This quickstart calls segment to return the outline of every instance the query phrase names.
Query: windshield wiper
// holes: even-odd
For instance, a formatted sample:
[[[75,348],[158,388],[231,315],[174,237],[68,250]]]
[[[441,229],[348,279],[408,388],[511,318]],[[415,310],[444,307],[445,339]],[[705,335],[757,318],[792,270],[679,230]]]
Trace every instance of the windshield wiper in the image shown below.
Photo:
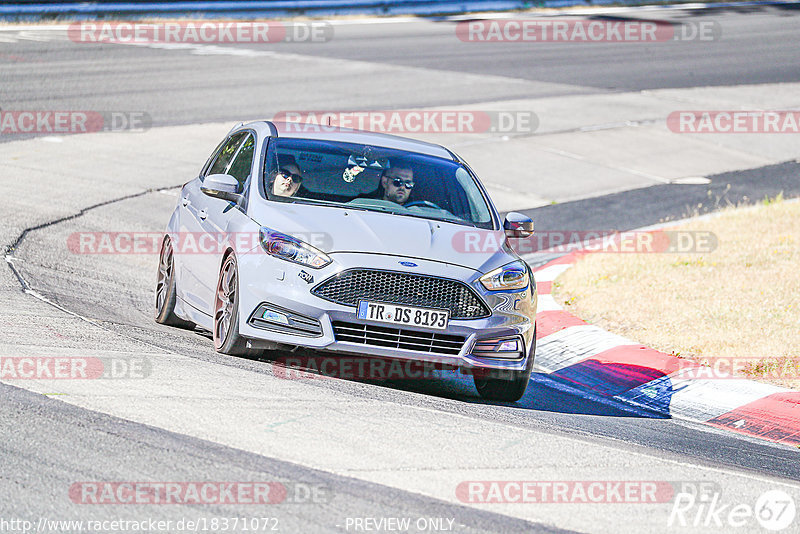
[[[404,212],[391,212],[400,215],[423,219],[428,220],[453,223],[458,224],[462,224],[466,226],[472,226],[470,227],[481,228],[476,224],[471,222],[453,215],[453,219],[439,218],[412,214],[414,213]]]

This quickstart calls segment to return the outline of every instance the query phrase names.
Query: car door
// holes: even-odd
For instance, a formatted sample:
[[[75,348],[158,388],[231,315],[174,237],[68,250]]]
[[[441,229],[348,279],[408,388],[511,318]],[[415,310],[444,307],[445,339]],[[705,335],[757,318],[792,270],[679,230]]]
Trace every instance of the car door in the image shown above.
[[[206,235],[206,223],[217,203],[229,204],[205,195],[201,189],[205,177],[211,174],[224,174],[236,154],[242,142],[249,133],[238,132],[225,139],[198,178],[186,184],[181,193],[180,206],[181,204],[180,231],[177,249],[180,256],[181,296],[186,302],[204,313],[211,315],[213,306],[213,292],[209,295],[208,273],[216,268],[219,256]]]
[[[201,297],[206,304],[206,309],[213,314],[215,295],[224,247],[229,237],[235,244],[236,236],[230,236],[231,228],[240,229],[248,227],[249,220],[246,214],[246,202],[255,151],[256,138],[253,132],[244,132],[234,154],[222,173],[230,175],[237,179],[242,196],[240,202],[232,202],[204,195],[198,205],[198,218],[202,234],[199,241],[204,249],[210,247],[214,249],[214,254],[202,254],[204,260],[196,264],[203,271],[199,273]]]

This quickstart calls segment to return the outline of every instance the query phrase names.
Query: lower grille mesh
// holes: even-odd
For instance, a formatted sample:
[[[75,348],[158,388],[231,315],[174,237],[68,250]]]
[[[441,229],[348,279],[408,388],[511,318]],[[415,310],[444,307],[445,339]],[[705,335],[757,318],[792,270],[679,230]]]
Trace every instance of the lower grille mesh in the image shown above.
[[[334,335],[337,341],[355,343],[366,345],[418,351],[446,355],[458,355],[465,341],[465,337],[456,335],[411,330],[338,321],[333,321],[333,327]]]

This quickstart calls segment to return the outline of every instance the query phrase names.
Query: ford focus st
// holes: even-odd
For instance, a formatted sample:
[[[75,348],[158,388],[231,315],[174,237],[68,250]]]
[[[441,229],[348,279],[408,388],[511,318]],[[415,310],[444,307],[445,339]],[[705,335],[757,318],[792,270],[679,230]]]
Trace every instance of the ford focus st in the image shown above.
[[[534,359],[537,293],[531,269],[509,247],[509,239],[529,237],[534,223],[522,214],[510,213],[502,220],[475,174],[463,160],[444,147],[394,136],[336,129],[310,131],[305,126],[262,121],[237,125],[217,147],[196,178],[184,185],[162,241],[156,291],[156,321],[176,326],[199,326],[212,332],[216,351],[232,355],[286,346],[310,348],[332,354],[352,354],[435,363],[470,370],[479,393],[486,399],[516,401],[525,393]]]

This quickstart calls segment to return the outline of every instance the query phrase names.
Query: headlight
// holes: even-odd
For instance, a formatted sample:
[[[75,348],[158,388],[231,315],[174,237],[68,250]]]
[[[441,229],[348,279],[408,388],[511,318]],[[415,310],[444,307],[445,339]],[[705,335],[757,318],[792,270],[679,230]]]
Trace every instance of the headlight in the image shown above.
[[[492,271],[480,278],[480,281],[488,291],[525,289],[529,283],[528,269],[524,264],[518,261],[499,268]]]
[[[307,266],[315,269],[319,269],[326,266],[332,262],[329,256],[314,247],[291,236],[266,228],[261,228],[260,233],[260,243],[263,249],[269,254],[284,260]]]

